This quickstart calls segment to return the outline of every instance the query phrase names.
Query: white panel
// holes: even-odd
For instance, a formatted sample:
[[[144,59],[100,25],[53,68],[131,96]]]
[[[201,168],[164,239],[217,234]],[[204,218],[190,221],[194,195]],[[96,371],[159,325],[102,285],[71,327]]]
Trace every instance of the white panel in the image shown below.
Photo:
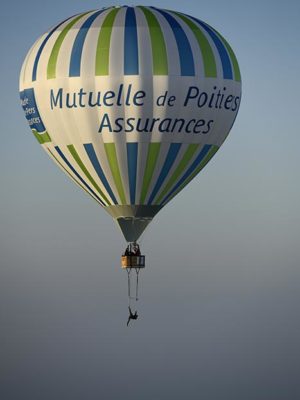
[[[174,75],[176,76],[181,75],[180,61],[179,56],[177,45],[173,32],[168,22],[163,15],[153,9],[149,9],[156,17],[161,27],[163,34],[165,40],[167,53],[168,63],[168,69],[169,75]]]
[[[159,190],[154,198],[152,202],[152,204],[155,204],[155,200],[159,197],[160,194],[163,190],[165,186],[168,182],[171,177],[178,166],[186,150],[187,150],[188,144],[182,144],[182,145],[171,168],[166,177]]]
[[[136,7],[135,10],[137,26],[138,43],[139,65],[139,74],[144,76],[153,76],[153,63],[151,42],[149,30],[147,22],[145,17],[143,11]]]
[[[115,76],[119,77],[123,76],[124,72],[124,27],[125,23],[126,7],[120,9],[116,16],[111,34],[110,47],[109,71],[111,76]]]
[[[100,139],[93,142],[94,149],[102,169],[104,174],[113,193],[119,205],[120,203],[121,205],[121,200],[118,194],[110,168],[107,158],[105,150],[103,141],[101,137],[98,138]]]
[[[157,181],[160,174],[166,158],[170,147],[170,143],[162,142],[160,147],[160,151],[157,159],[151,182],[149,186],[147,195],[145,199],[145,204],[147,204],[150,197]]]
[[[65,37],[61,45],[58,56],[57,60],[56,71],[56,78],[64,77],[68,77],[69,75],[70,62],[73,45],[80,28],[84,23],[95,11],[92,11],[80,18],[72,27],[68,32]],[[69,24],[72,21],[68,21]]]
[[[19,85],[20,91],[27,87],[26,82],[28,80],[27,76],[30,75],[30,79],[31,81],[32,73],[32,69],[29,72],[28,63],[30,58],[32,58],[32,54],[34,51],[34,55],[36,54],[34,50],[36,46],[38,48],[40,44],[43,39],[41,36],[40,38],[36,40],[29,50],[23,62],[20,73],[19,81]],[[31,67],[31,69],[33,65],[32,63]]]
[[[149,143],[145,142],[139,142],[138,147],[137,169],[136,188],[136,200],[137,204],[139,204],[142,190],[143,181],[145,170],[148,152],[149,147]]]
[[[96,17],[88,31],[85,39],[82,53],[81,62],[81,74],[85,76],[90,76],[94,78],[95,74],[96,53],[99,34],[104,20],[107,15],[112,9],[111,7],[106,10]]]
[[[32,82],[32,75],[34,63],[38,50],[44,39],[46,35],[46,33],[36,40],[34,44],[30,49],[24,61],[22,68],[22,75],[20,75],[20,85],[22,84],[24,88],[30,87],[28,86],[28,82]]]

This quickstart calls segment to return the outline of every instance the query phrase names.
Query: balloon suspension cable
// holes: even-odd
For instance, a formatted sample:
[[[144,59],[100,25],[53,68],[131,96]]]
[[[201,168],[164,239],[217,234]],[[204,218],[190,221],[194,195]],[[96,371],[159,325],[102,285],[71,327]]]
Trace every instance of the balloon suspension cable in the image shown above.
[[[139,275],[140,269],[138,268],[134,268],[135,270],[136,274],[136,278],[135,293],[135,297],[131,296],[131,271],[133,268],[127,268],[126,269],[127,273],[128,291],[128,297],[129,301],[133,299],[135,299],[135,301],[138,301],[139,289]]]
[[[139,275],[140,269],[138,268],[134,269],[136,270],[136,301],[138,301],[138,291],[139,279]]]
[[[130,269],[128,268],[125,270],[127,271],[128,279],[128,298],[130,301]]]

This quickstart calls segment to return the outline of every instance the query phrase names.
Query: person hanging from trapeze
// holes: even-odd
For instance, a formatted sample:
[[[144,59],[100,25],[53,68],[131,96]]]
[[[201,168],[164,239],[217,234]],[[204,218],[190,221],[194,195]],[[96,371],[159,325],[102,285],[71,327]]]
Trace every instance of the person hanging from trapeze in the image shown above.
[[[131,307],[130,306],[128,307],[129,311],[129,315],[127,323],[127,327],[128,326],[131,320],[136,320],[138,319],[138,315],[136,310],[135,313],[132,313]]]

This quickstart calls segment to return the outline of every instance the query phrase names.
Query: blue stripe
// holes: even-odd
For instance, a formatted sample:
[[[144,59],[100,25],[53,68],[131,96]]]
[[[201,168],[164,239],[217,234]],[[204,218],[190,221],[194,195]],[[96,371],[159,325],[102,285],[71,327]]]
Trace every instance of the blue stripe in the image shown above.
[[[37,70],[38,65],[41,54],[45,46],[49,39],[55,31],[56,30],[64,23],[79,14],[76,14],[66,19],[54,27],[48,34],[45,38],[40,47],[37,53],[34,63],[32,75],[32,81],[34,81],[36,80]]]
[[[106,178],[100,164],[95,152],[93,145],[91,143],[89,144],[84,144],[84,147],[92,164],[100,179],[112,200],[113,200],[114,204],[118,204],[118,203]]]
[[[135,204],[136,183],[137,169],[137,163],[138,147],[138,143],[127,143],[127,151],[128,173],[129,178],[130,194],[130,200],[131,204]]]
[[[133,7],[128,7],[126,13],[125,24],[124,47],[124,75],[138,75],[139,73],[138,46],[138,39],[137,32],[136,19],[135,12]]]
[[[220,39],[216,33],[206,24],[202,21],[195,18],[191,16],[187,16],[192,19],[202,27],[209,35],[213,41],[218,51],[221,60],[223,72],[223,78],[226,79],[233,79],[233,73],[231,64],[229,56],[225,47]]]
[[[181,143],[172,143],[170,146],[167,156],[165,161],[158,179],[152,192],[148,202],[149,206],[153,201],[158,192],[162,185],[171,168],[173,164],[182,145]]]
[[[55,149],[60,156],[63,160],[65,162],[75,175],[90,192],[96,197],[103,206],[105,206],[105,205],[101,199],[98,196],[91,188],[83,179],[74,168],[70,163],[62,152],[59,146],[55,146]]]
[[[81,59],[82,55],[83,47],[86,36],[90,27],[94,21],[98,16],[99,15],[105,11],[105,9],[96,12],[89,17],[83,24],[80,28],[77,35],[73,45],[71,56],[70,66],[69,71],[69,76],[80,76]]]
[[[192,164],[185,173],[182,177],[177,183],[171,191],[164,199],[161,203],[162,204],[166,202],[172,195],[189,177],[199,165],[204,158],[206,156],[212,145],[204,145],[200,152]]]
[[[154,8],[157,11],[163,15],[168,22],[174,34],[177,45],[180,60],[181,72],[181,76],[195,76],[195,70],[193,54],[189,41],[184,31],[181,26],[174,17],[170,14],[162,10]]]

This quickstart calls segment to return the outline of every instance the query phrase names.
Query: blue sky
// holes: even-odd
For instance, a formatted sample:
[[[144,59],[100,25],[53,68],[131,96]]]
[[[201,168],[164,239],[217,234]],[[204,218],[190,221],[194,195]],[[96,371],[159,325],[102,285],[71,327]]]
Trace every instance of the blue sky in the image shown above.
[[[143,237],[142,245],[149,264],[143,276],[144,297],[139,307],[144,316],[129,335],[122,317],[126,318],[126,279],[119,267],[119,256],[125,244],[121,234],[109,216],[63,175],[41,149],[27,126],[18,98],[18,76],[24,56],[37,37],[59,21],[78,12],[112,5],[107,1],[63,1],[41,2],[29,0],[25,2],[6,2],[1,9],[1,123],[2,144],[0,151],[1,204],[0,208],[1,302],[3,309],[3,334],[6,340],[3,395],[6,400],[19,398],[15,382],[19,382],[25,397],[35,399],[42,390],[45,399],[81,398],[94,399],[98,395],[106,400],[120,398],[118,387],[124,387],[123,398],[140,398],[127,383],[131,376],[121,375],[129,357],[140,367],[138,388],[145,391],[143,399],[179,399],[191,388],[191,398],[219,399],[239,399],[243,387],[248,389],[243,399],[295,398],[299,387],[296,380],[299,323],[296,319],[299,301],[300,258],[299,177],[299,79],[300,3],[292,0],[286,2],[260,1],[153,1],[151,5],[183,11],[206,21],[224,35],[236,52],[242,75],[242,102],[235,125],[219,153],[196,179],[160,213]],[[156,371],[157,364],[163,369],[171,368],[164,381]],[[56,366],[53,351],[60,360],[60,375],[55,376]],[[38,384],[28,372],[30,368],[41,376]],[[55,378],[59,381],[57,392],[51,392]],[[138,352],[131,354],[127,349],[136,344]],[[175,365],[181,357],[186,368]],[[186,384],[179,384],[178,377],[184,377]],[[194,373],[195,367],[201,372],[201,379]],[[233,387],[237,376],[241,386]],[[65,372],[71,381],[60,378]],[[143,377],[152,376],[152,385]],[[200,205],[196,216],[192,211]]]

